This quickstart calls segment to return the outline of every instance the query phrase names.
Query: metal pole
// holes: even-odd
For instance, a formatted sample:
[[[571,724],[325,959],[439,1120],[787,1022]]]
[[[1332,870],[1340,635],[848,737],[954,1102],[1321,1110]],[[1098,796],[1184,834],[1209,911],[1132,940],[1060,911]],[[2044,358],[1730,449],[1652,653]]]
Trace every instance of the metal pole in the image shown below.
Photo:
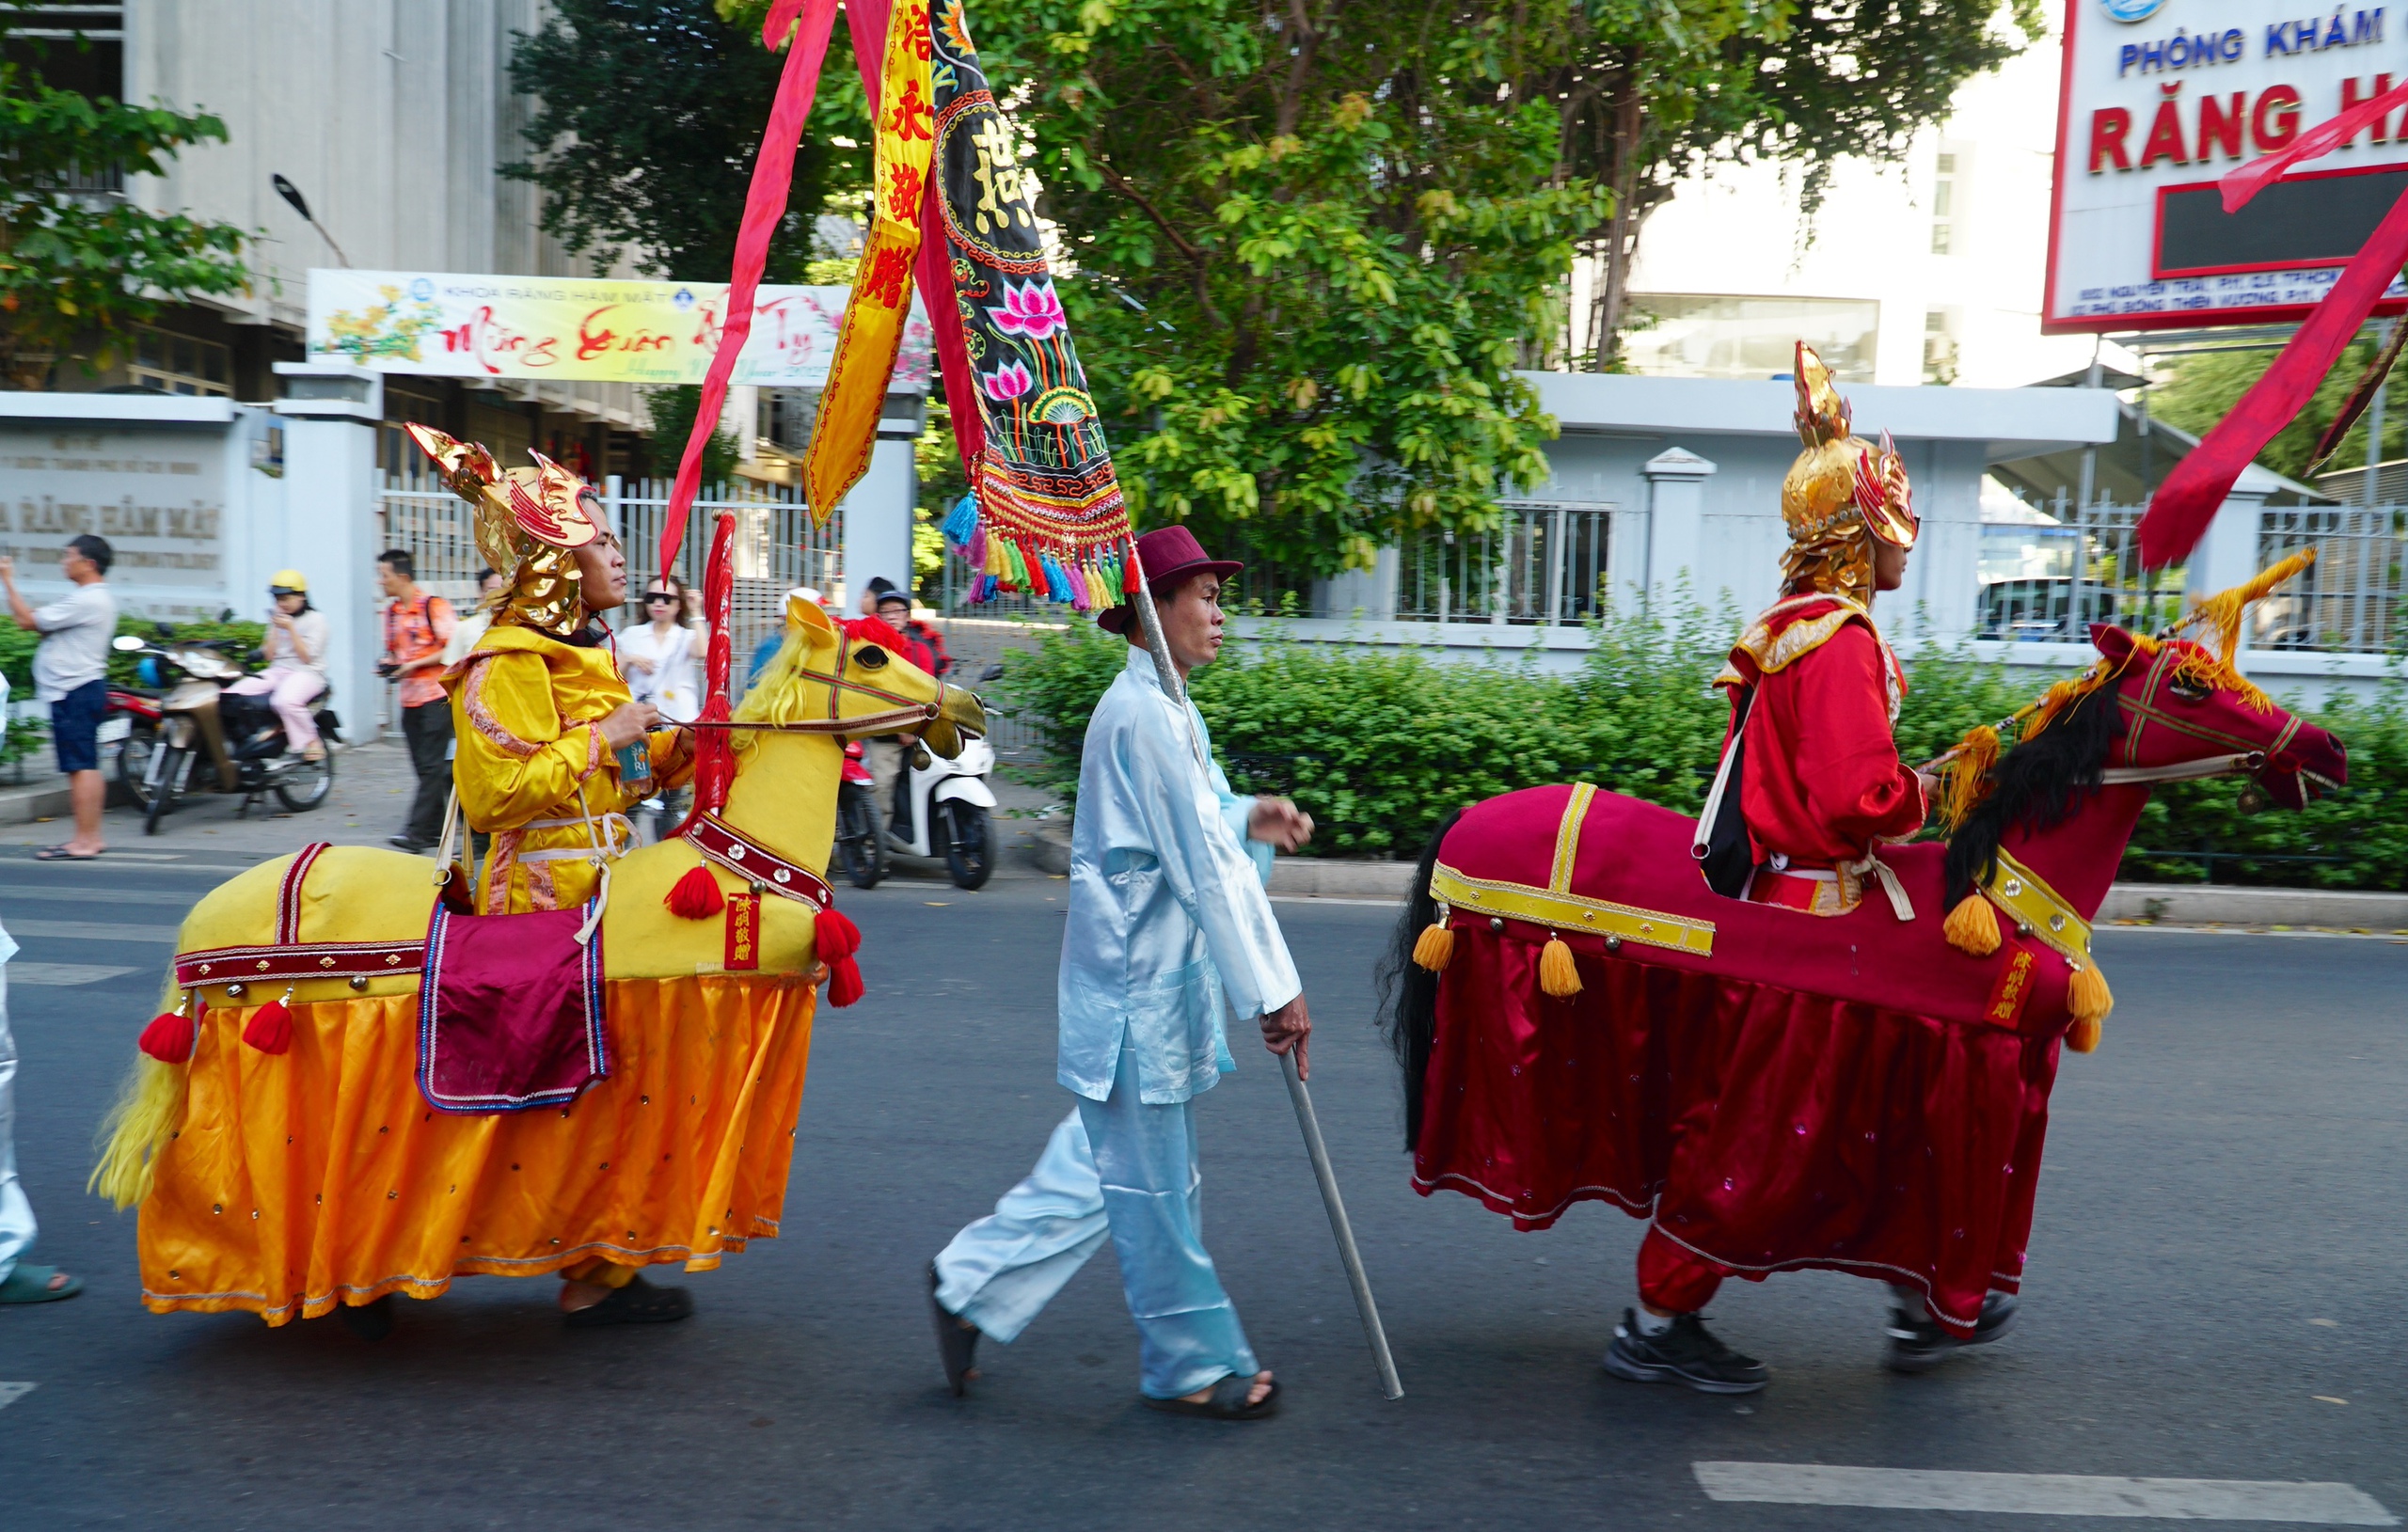
[[[1301,1078],[1293,1049],[1281,1056],[1287,1085],[1300,1126],[1386,1398],[1392,1400],[1402,1398],[1403,1392],[1340,1194],[1307,1086]]]
[[[1307,1088],[1297,1069],[1293,1050],[1282,1056],[1288,1086],[1324,1205],[1381,1378],[1384,1394],[1392,1400],[1403,1395]],[[1137,588],[1132,599],[1163,689],[1188,720],[1188,734],[1200,769],[1207,769],[1207,759],[1181,679],[1172,660],[1142,562],[1137,565]],[[1138,557],[1133,543],[1131,559]]]

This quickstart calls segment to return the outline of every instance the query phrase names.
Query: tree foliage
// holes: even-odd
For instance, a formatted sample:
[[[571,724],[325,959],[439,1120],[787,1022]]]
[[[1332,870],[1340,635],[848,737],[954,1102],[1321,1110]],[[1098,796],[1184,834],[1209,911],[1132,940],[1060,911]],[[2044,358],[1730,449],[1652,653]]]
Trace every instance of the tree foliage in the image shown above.
[[[227,139],[224,122],[206,113],[186,114],[159,103],[139,107],[51,86],[42,75],[43,48],[8,36],[23,19],[0,16],[0,41],[11,45],[10,57],[0,61],[0,384],[21,389],[44,387],[61,361],[102,371],[124,344],[131,327],[150,321],[168,304],[250,291],[242,251],[248,236],[236,226],[148,212],[121,196],[75,187],[111,171],[159,176],[184,146]]]
[[[1513,93],[1514,59],[1543,41],[1544,27],[1512,4],[1389,8],[1309,0],[1267,8],[1258,0],[993,0],[971,16],[979,47],[1033,152],[1043,211],[1066,239],[1065,292],[1095,394],[1112,427],[1120,476],[1142,520],[1191,522],[1204,538],[1311,574],[1362,560],[1402,529],[1487,526],[1500,492],[1543,480],[1553,423],[1513,372],[1522,338],[1545,325],[1576,234],[1601,216],[1602,192],[1585,178],[1559,173],[1555,112]]]
[[[702,0],[555,0],[536,32],[517,34],[509,67],[513,87],[540,103],[524,133],[531,157],[502,167],[503,174],[544,189],[543,227],[574,253],[590,253],[607,266],[625,257],[647,276],[688,281],[726,280],[755,158],[784,58],[762,48],[758,16]],[[795,166],[786,214],[770,246],[767,282],[803,282],[813,255],[812,226],[832,193],[866,183],[866,119],[848,45],[840,26]]]
[[[2204,353],[2179,359],[2167,381],[2149,389],[2151,414],[2182,430],[2199,435],[2215,426],[2273,362],[2275,351]],[[2276,473],[2303,481],[2307,475],[2315,444],[2336,416],[2356,381],[2375,356],[2374,343],[2363,340],[2353,342],[2321,383],[2305,409],[2259,452],[2258,463]],[[2387,390],[2383,457],[2387,460],[2408,454],[2408,387]],[[2363,418],[2345,436],[2325,467],[2332,469],[2364,467],[2368,424]]]

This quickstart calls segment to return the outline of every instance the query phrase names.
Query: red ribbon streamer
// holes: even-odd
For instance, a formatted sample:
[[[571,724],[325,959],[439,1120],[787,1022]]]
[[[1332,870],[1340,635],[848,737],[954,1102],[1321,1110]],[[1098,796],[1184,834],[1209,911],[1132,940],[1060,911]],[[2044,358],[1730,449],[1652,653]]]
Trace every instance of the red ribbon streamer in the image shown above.
[[[2144,567],[2158,568],[2185,559],[2204,534],[2238,478],[2272,437],[2290,423],[2310,399],[2408,259],[2408,195],[2401,197],[2265,373],[2176,467],[2156,494],[2137,528]]]
[[[2227,214],[2237,212],[2264,187],[2294,165],[2320,157],[2344,144],[2375,120],[2408,103],[2408,81],[2305,131],[2284,149],[2250,161],[2219,178],[2223,209]]]
[[[723,410],[729,379],[751,331],[757,290],[765,266],[769,241],[785,213],[796,151],[812,106],[832,32],[836,0],[779,0],[764,25],[764,41],[774,50],[792,24],[800,22],[756,158],[737,239],[722,330],[703,386],[700,403],[673,488],[660,541],[658,571],[672,571],[681,546],[688,514],[699,489],[704,451]],[[714,666],[708,678],[710,691],[724,692],[726,668]]]

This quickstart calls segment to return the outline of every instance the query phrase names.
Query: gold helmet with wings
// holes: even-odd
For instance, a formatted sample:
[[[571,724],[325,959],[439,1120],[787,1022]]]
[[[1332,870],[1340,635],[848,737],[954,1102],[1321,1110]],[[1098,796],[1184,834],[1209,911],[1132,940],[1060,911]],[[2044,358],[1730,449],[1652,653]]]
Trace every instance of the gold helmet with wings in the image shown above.
[[[1874,540],[1911,549],[1919,529],[1904,464],[1886,431],[1878,446],[1852,435],[1849,407],[1833,386],[1829,370],[1812,348],[1800,340],[1796,347],[1795,386],[1798,402],[1795,422],[1804,448],[1783,480],[1781,510],[1792,543],[1782,558],[1785,585],[1792,593],[1817,590],[1862,603],[1871,598]]]
[[[502,470],[486,447],[412,422],[404,428],[434,463],[447,484],[474,509],[474,539],[487,565],[509,579],[493,621],[527,626],[558,638],[567,638],[583,625],[587,617],[575,551],[610,533],[601,497],[567,467],[531,450],[536,467]]]

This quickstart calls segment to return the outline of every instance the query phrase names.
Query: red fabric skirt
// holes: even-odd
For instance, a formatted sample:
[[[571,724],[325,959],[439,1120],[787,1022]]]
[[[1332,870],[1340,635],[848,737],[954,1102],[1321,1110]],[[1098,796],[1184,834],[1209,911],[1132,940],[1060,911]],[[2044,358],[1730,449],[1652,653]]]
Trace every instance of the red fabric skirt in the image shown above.
[[[1477,1197],[1527,1230],[1546,1227],[1577,1200],[1607,1199],[1643,1218],[1683,1249],[1741,1275],[1825,1267],[1923,1287],[1942,1322],[1968,1332],[1987,1289],[2016,1290],[2023,1267],[2059,1037],[1949,1021],[1622,956],[1578,955],[1582,992],[1556,1001],[1539,988],[1536,943],[1463,920],[1442,984],[1414,1178],[1424,1195],[1445,1186]]]

